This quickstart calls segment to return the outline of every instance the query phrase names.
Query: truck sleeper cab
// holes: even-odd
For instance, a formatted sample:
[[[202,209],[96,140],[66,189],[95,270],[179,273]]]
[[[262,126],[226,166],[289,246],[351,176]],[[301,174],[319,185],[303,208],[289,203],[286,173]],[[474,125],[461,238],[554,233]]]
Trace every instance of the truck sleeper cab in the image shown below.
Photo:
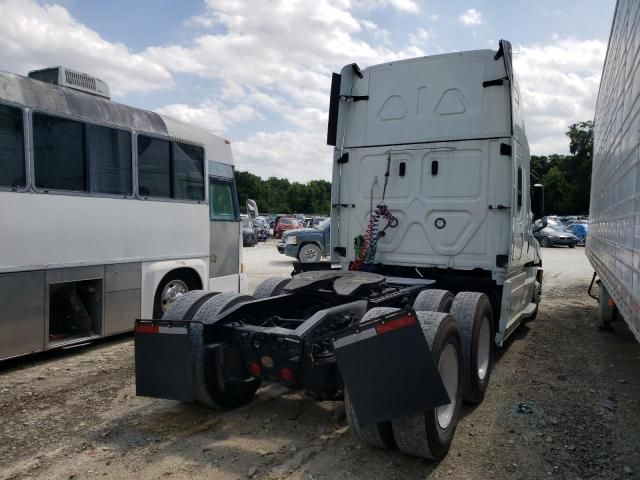
[[[485,50],[453,53],[377,65],[361,71],[355,64],[344,67],[340,75],[334,74],[328,136],[328,143],[335,145],[332,198],[332,260],[347,269],[360,265],[365,270],[396,276],[434,279],[438,287],[455,291],[481,291],[490,297],[495,315],[495,343],[500,346],[523,319],[534,314],[542,280],[540,249],[533,236],[529,177],[530,155],[524,127],[519,88],[511,66],[511,48],[509,42],[501,41],[499,51]],[[373,244],[365,261],[358,254],[363,240]],[[383,205],[387,217],[381,216],[377,205]]]
[[[294,389],[303,389],[317,399],[344,399],[348,423],[359,440],[377,448],[396,448],[404,453],[436,460],[445,457],[455,432],[463,400],[474,404],[482,401],[491,377],[493,344],[501,344],[523,318],[536,314],[542,271],[537,243],[532,236],[528,178],[529,158],[520,111],[513,92],[518,90],[510,67],[511,53],[509,42],[501,41],[499,50],[456,53],[380,65],[364,70],[350,64],[333,78],[327,143],[335,145],[331,227],[331,253],[335,264],[295,264],[293,278],[271,278],[262,282],[251,296],[193,291],[183,295],[162,319],[141,319],[135,324],[136,394],[231,408],[251,400],[263,380],[274,381]]]

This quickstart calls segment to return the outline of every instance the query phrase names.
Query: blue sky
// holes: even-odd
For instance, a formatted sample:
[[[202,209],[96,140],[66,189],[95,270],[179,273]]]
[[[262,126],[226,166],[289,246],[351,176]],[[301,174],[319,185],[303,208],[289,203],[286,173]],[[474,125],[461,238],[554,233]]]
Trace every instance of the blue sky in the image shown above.
[[[0,0],[0,14],[5,21],[0,36],[0,69],[24,74],[30,69],[62,64],[99,76],[109,83],[116,100],[191,121],[231,139],[238,167],[263,176],[275,175],[301,181],[330,177],[331,151],[324,143],[330,72],[356,60],[362,66],[400,58],[467,49],[496,48],[498,38],[510,39],[514,46],[516,72],[520,79],[532,154],[567,153],[567,143],[563,134],[570,123],[592,118],[615,0],[571,1],[535,1],[305,0],[190,0],[184,1]]]

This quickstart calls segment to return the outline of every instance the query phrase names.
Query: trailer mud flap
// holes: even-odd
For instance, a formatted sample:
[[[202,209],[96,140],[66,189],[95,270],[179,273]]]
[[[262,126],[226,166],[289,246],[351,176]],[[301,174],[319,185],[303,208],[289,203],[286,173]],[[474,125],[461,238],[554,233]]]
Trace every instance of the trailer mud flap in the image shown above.
[[[193,402],[193,382],[190,326],[188,322],[177,323],[138,320],[135,326],[134,335],[135,359],[136,395],[189,402]]]
[[[387,315],[360,325],[356,332],[343,334],[334,340],[334,347],[338,366],[360,424],[366,426],[400,417],[451,403],[440,376],[421,327],[414,311],[403,311]]]

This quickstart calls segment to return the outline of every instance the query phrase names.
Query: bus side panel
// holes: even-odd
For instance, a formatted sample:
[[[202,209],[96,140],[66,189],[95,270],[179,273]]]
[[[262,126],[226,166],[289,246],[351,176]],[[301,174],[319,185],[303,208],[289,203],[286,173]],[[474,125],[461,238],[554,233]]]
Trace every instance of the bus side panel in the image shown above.
[[[210,222],[210,256],[209,277],[213,278],[231,275],[237,275],[240,270],[240,255],[238,246],[241,245],[240,234],[240,224],[236,222],[216,221]]]
[[[107,335],[132,330],[134,325],[134,319],[141,317],[141,263],[107,265],[105,269],[104,318],[103,335]]]
[[[26,354],[43,350],[45,345],[44,326],[45,307],[44,302],[44,271],[25,272],[0,274],[0,359]]]

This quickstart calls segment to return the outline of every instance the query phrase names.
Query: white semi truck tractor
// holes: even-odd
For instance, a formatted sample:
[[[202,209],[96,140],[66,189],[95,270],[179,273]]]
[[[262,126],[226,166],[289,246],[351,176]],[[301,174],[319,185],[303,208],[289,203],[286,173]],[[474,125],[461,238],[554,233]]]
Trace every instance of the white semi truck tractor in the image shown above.
[[[604,327],[610,327],[615,319],[623,319],[640,342],[640,91],[640,56],[637,48],[640,41],[640,3],[632,0],[619,0],[616,6],[595,112],[589,227],[586,245],[586,253],[595,271],[594,281],[597,277],[600,288],[598,297],[600,318]]]
[[[362,70],[352,63],[333,76],[328,127],[328,143],[335,147],[332,191],[331,262],[294,265],[293,277],[266,279],[252,295],[187,292],[162,319],[138,319],[135,337],[137,394],[194,402],[213,407],[231,408],[251,400],[262,381],[273,381],[323,400],[344,400],[348,422],[356,436],[366,444],[436,460],[446,456],[457,426],[462,401],[480,403],[489,385],[494,347],[500,346],[521,322],[536,315],[542,284],[542,266],[537,243],[532,235],[532,220],[541,214],[542,188],[533,188],[533,210],[529,182],[529,151],[523,125],[520,94],[512,68],[510,43],[502,40],[497,50],[470,51],[381,64]]]

